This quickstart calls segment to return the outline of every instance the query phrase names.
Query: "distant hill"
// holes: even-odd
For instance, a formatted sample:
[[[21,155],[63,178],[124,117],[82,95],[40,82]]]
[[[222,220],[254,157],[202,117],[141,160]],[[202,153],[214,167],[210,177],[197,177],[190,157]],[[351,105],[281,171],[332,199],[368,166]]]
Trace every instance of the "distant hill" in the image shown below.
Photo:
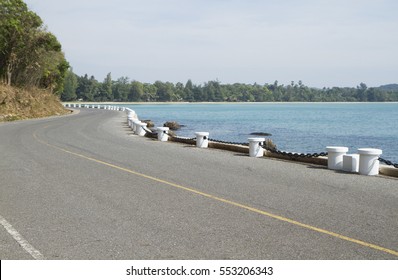
[[[386,84],[388,85],[383,85],[377,88],[381,89],[379,90],[388,91],[398,91],[398,84]]]
[[[69,110],[64,109],[57,96],[45,90],[36,88],[28,89],[22,89],[10,86],[4,85],[0,83],[0,122],[5,121],[10,121],[24,119],[46,117],[56,115],[61,115],[69,113]]]

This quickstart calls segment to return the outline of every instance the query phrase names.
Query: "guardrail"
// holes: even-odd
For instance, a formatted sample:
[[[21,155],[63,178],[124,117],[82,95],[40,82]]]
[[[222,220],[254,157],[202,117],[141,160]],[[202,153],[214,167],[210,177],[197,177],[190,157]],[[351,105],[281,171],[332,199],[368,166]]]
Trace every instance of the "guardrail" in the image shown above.
[[[209,138],[209,132],[196,132],[194,138],[180,137],[170,134],[168,127],[158,127],[153,131],[147,128],[147,123],[140,121],[135,111],[130,108],[110,105],[65,103],[64,106],[68,108],[89,108],[121,111],[125,111],[127,115],[127,123],[135,135],[148,137],[157,139],[162,142],[171,141],[194,145],[199,148],[212,148],[221,149],[244,153],[248,153],[250,157],[258,158],[263,156],[317,164],[327,166],[328,169],[371,176],[381,174],[389,176],[398,177],[398,164],[392,162],[379,157],[383,150],[371,148],[359,148],[356,153],[348,154],[348,147],[340,147],[330,146],[326,147],[326,152],[307,154],[281,151],[272,146],[267,145],[265,138],[248,138],[248,143],[239,143],[217,140]],[[386,164],[380,166],[380,162]]]

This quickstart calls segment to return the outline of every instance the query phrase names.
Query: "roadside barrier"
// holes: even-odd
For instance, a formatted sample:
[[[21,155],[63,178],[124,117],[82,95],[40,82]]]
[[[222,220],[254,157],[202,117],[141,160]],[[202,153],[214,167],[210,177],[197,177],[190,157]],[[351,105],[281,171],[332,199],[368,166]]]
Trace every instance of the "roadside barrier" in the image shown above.
[[[196,137],[196,146],[199,148],[208,148],[208,144],[209,140],[208,141],[209,136],[209,132],[197,132],[195,133]]]
[[[169,131],[169,127],[157,127],[157,134],[158,140],[163,142],[167,142],[169,137],[168,133]]]
[[[348,152],[348,148],[346,147],[341,147],[329,146],[325,148],[328,152],[328,168],[334,170],[342,170],[343,166],[343,156]]]
[[[379,173],[379,157],[382,153],[382,150],[378,149],[366,148],[360,148],[362,149],[358,149],[359,159],[359,167],[358,169],[360,174],[365,175],[378,175]]]
[[[265,142],[265,138],[248,138],[249,144],[249,156],[252,157],[262,157],[264,154],[263,142]]]
[[[342,170],[348,172],[354,173],[359,172],[359,154],[347,154],[343,155],[343,166]]]
[[[258,158],[263,156],[303,162],[324,165],[333,170],[372,176],[380,174],[396,177],[398,177],[398,164],[380,157],[382,150],[371,148],[359,148],[356,154],[347,154],[349,147],[344,147],[326,146],[326,152],[314,153],[295,153],[278,150],[274,145],[269,145],[265,138],[248,138],[248,143],[241,143],[218,140],[209,138],[209,132],[195,132],[195,137],[191,138],[185,137],[180,137],[170,133],[168,127],[157,127],[155,132],[147,128],[147,123],[139,121],[138,117],[134,110],[129,108],[109,105],[70,103],[65,103],[64,106],[68,108],[91,108],[121,111],[125,111],[127,115],[127,121],[128,125],[136,135],[157,139],[162,142],[171,141],[194,145],[199,148],[212,148],[221,149],[244,153],[248,153],[250,157]]]
[[[145,128],[147,127],[147,124],[139,121],[137,122],[135,122],[136,129],[135,132],[138,136],[145,136],[146,132]]]

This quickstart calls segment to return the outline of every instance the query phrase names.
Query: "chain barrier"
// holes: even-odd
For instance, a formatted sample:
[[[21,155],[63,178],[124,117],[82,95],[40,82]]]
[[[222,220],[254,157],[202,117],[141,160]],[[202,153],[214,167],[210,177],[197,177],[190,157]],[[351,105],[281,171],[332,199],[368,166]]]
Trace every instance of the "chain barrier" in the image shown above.
[[[394,163],[388,160],[384,159],[380,157],[379,158],[378,160],[381,162],[386,164],[387,165],[395,167],[393,168],[398,168],[398,163]]]
[[[173,138],[179,140],[192,140],[190,141],[196,140],[196,137],[190,138],[180,137],[176,135],[172,135],[168,133],[164,133],[166,134],[171,138]]]
[[[208,140],[212,142],[220,143],[225,144],[238,145],[245,146],[249,146],[249,144],[247,143],[232,142],[219,140],[209,138]]]
[[[280,155],[287,156],[291,158],[316,158],[322,156],[327,156],[328,154],[327,152],[315,153],[297,153],[281,151],[275,148],[269,148],[265,142],[261,146],[266,150],[272,153]],[[234,145],[249,146],[249,143],[235,142],[225,141],[209,138],[209,141],[217,143]],[[392,166],[395,168],[398,168],[398,163],[394,163],[388,160],[379,157],[379,161],[387,165]],[[190,138],[186,138],[180,137],[176,135],[171,135],[167,133],[170,138],[172,138],[180,140],[192,140],[190,141],[196,140],[196,137]],[[145,127],[143,127],[144,130],[153,137],[155,137],[159,134],[156,132],[154,132]]]
[[[291,158],[316,158],[322,156],[327,156],[328,154],[327,152],[315,153],[306,153],[308,154],[302,153],[296,153],[281,151],[275,148],[269,148],[265,142],[263,145],[261,145],[263,148],[272,153],[274,153],[280,155],[287,156]]]

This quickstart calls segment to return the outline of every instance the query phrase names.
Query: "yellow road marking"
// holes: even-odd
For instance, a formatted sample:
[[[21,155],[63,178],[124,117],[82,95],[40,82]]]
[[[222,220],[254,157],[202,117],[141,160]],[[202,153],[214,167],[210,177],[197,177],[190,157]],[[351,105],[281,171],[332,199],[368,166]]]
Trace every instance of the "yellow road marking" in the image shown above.
[[[386,253],[396,256],[398,256],[398,251],[396,251],[363,241],[345,236],[337,233],[303,223],[281,216],[277,215],[252,207],[243,204],[219,197],[187,187],[160,179],[155,177],[138,172],[103,161],[93,158],[74,152],[65,149],[45,142],[37,137],[36,133],[33,133],[33,137],[39,142],[50,147],[54,148],[69,154],[94,162],[135,175],[141,177],[167,185],[193,193],[213,200],[221,202],[265,216],[281,221],[291,224],[317,232],[325,234],[336,238],[354,243],[359,245],[377,250]]]

